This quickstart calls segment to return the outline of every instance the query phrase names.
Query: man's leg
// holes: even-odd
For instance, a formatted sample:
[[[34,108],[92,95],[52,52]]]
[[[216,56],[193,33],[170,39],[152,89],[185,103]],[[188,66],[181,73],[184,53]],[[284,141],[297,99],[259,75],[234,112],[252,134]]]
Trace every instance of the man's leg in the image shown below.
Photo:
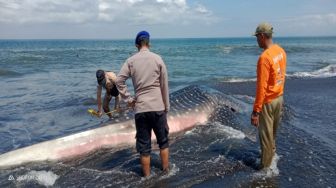
[[[160,155],[162,163],[162,170],[164,171],[169,170],[169,148],[164,148],[166,149],[160,149]]]
[[[141,155],[140,158],[141,163],[142,167],[143,175],[146,177],[150,175],[150,155],[148,154],[144,155]]]
[[[277,130],[280,124],[282,114],[283,102],[283,96],[281,96],[276,99],[275,98],[274,104],[272,101],[272,107],[274,110],[274,117],[273,134],[273,149],[275,154],[276,146],[276,142],[275,144],[276,138],[276,136]]]
[[[108,94],[105,94],[103,102],[103,109],[105,113],[106,113],[110,112],[109,104],[112,98],[112,96]],[[107,114],[111,119],[112,117],[112,115],[110,113],[108,114]]]
[[[166,113],[162,111],[163,112],[154,112],[151,114],[155,117],[151,118],[153,120],[152,124],[153,126],[153,130],[155,134],[157,139],[157,143],[159,144],[160,150],[160,154],[162,165],[162,170],[166,171],[169,170],[169,140],[168,138],[169,130],[167,122]]]
[[[265,168],[270,166],[273,158],[274,153],[274,149],[273,128],[273,121],[274,123],[273,116],[272,108],[271,104],[264,104],[262,109],[262,113],[260,114],[259,121],[259,125],[258,127],[259,131],[259,135],[261,150],[261,164],[260,168]]]
[[[140,160],[142,167],[143,174],[145,177],[150,175],[150,162],[151,142],[151,127],[147,120],[147,112],[143,113],[141,113],[135,114],[136,132],[136,148],[137,150],[140,154]]]
[[[120,95],[119,95],[115,97],[115,101],[114,110],[118,110],[116,109],[120,110],[120,104],[119,106],[120,98],[119,100]]]

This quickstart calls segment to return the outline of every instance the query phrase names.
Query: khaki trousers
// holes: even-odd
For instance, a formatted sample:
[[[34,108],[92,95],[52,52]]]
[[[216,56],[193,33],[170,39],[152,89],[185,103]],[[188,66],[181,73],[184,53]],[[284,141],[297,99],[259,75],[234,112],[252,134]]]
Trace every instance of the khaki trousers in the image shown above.
[[[273,157],[275,153],[276,146],[275,144],[276,132],[278,127],[280,123],[281,116],[283,105],[283,96],[279,96],[278,98],[274,99],[271,103],[265,104],[263,105],[261,115],[260,113],[259,121],[259,125],[258,127],[259,131],[259,135],[261,150],[261,166],[262,168],[269,167],[271,164]]]

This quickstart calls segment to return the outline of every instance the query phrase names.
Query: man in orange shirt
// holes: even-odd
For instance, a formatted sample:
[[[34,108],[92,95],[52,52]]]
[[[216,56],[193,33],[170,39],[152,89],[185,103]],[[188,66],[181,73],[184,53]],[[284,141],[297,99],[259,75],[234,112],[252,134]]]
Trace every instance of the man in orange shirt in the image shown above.
[[[261,150],[261,161],[259,169],[270,167],[275,151],[275,143],[276,131],[279,125],[283,106],[283,96],[285,79],[286,69],[286,52],[278,45],[272,42],[273,27],[268,23],[262,23],[258,25],[254,34],[257,38],[257,41],[260,48],[264,49],[258,60],[257,69],[257,82],[256,95],[252,114],[251,115],[251,124],[258,127]]]

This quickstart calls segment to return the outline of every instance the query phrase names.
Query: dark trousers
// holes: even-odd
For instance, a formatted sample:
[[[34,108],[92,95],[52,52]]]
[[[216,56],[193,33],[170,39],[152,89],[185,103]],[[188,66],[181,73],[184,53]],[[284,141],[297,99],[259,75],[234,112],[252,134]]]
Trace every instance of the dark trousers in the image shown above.
[[[151,134],[152,130],[153,130],[157,139],[157,145],[158,143],[160,149],[164,149],[169,147],[169,142],[168,137],[169,131],[166,114],[164,111],[159,111],[155,112],[148,112],[138,113],[135,115],[136,133],[136,148],[138,152],[142,155],[149,155],[151,151]]]

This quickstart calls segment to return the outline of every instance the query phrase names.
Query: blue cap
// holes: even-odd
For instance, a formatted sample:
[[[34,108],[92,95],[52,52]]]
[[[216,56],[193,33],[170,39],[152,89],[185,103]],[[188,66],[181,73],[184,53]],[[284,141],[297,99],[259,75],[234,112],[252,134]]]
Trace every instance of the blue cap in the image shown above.
[[[137,35],[135,40],[135,44],[137,45],[141,45],[140,44],[141,39],[149,39],[150,38],[150,34],[146,31],[140,31]]]

